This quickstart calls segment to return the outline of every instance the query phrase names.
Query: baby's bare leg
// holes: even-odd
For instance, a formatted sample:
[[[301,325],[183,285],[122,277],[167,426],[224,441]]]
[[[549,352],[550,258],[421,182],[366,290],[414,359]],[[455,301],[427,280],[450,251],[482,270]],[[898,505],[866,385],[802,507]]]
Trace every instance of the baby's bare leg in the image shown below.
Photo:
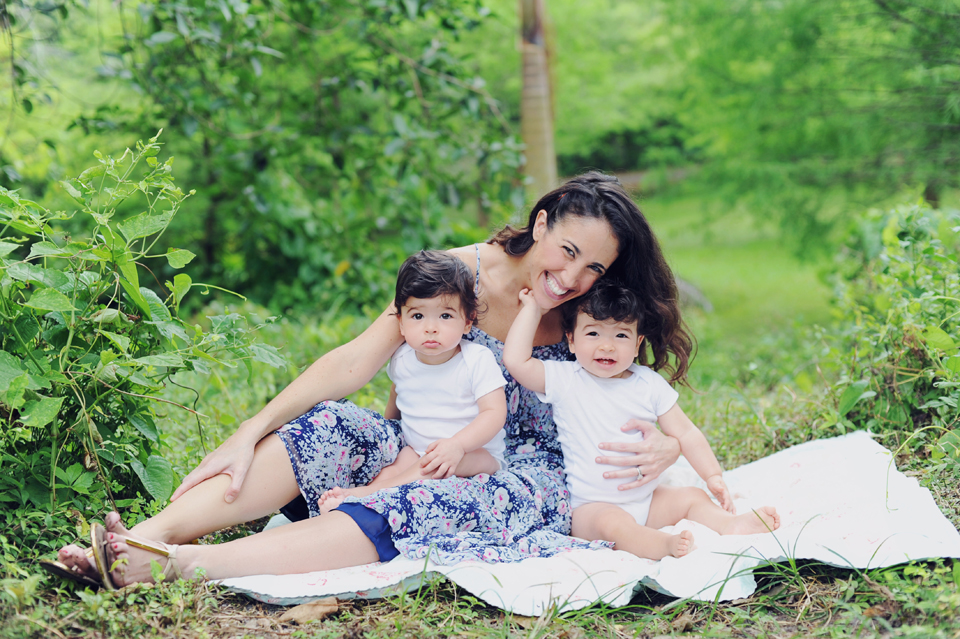
[[[409,446],[405,446],[400,452],[393,463],[383,468],[379,474],[367,485],[370,487],[386,487],[391,480],[399,475],[413,465],[419,460],[419,455]]]
[[[672,535],[637,523],[631,515],[618,506],[604,503],[591,503],[575,508],[572,517],[572,532],[573,536],[589,540],[599,540],[614,541],[616,550],[624,550],[642,558],[659,560],[667,556],[681,557],[689,553],[693,546],[693,535],[687,530],[678,535]]]
[[[780,524],[780,518],[774,507],[766,507],[738,515],[734,515],[726,511],[710,499],[706,492],[698,488],[658,486],[653,495],[647,525],[657,528],[678,523],[682,518],[700,523],[723,535],[743,535],[770,532],[777,529]]]
[[[466,453],[458,464],[455,470],[455,475],[461,477],[471,477],[480,474],[492,474],[496,472],[500,469],[500,464],[489,452],[481,448],[476,450]]]

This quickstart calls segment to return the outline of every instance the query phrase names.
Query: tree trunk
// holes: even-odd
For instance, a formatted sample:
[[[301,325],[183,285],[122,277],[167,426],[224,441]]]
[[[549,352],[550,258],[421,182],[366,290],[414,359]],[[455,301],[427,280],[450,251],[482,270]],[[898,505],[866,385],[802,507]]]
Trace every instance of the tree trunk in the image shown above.
[[[535,198],[557,187],[557,168],[553,132],[553,119],[548,60],[543,25],[545,15],[544,0],[520,0],[521,24],[521,47],[523,66],[523,84],[521,106],[521,133],[525,148],[525,173],[532,181],[528,186]]]

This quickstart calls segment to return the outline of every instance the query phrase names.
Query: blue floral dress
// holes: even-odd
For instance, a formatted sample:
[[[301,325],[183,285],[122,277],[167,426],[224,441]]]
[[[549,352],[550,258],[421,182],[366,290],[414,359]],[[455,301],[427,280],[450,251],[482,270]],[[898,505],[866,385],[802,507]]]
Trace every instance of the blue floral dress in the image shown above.
[[[508,406],[505,434],[507,468],[492,475],[483,474],[468,478],[428,479],[380,491],[365,498],[348,498],[346,502],[358,502],[387,518],[396,549],[407,558],[429,557],[437,563],[448,564],[471,560],[494,562],[518,561],[530,557],[545,557],[576,548],[600,548],[612,546],[606,542],[589,542],[569,537],[571,516],[568,493],[564,484],[563,461],[551,408],[511,378],[502,363],[503,343],[474,327],[465,338],[491,348],[507,380],[505,390]],[[399,423],[345,401],[322,403],[278,431],[290,455],[299,486],[313,517],[319,514],[316,503],[322,492],[335,486],[367,485],[385,466],[393,462],[403,445]],[[533,356],[547,360],[568,360],[572,357],[565,343],[534,348]]]

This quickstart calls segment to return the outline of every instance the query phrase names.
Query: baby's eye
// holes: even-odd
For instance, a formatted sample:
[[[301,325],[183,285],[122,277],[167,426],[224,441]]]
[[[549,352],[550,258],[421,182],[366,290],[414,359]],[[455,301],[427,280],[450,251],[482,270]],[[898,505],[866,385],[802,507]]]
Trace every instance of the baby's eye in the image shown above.
[[[590,331],[585,334],[588,336],[592,336],[590,337],[598,336],[598,332],[596,331]]]
[[[628,339],[631,337],[628,335],[623,333],[619,333],[618,335],[617,333],[617,338],[623,338]]]
[[[423,318],[423,314],[421,313],[414,313],[411,317],[415,320],[422,320]]]
[[[441,315],[441,319],[453,319],[453,316],[449,313],[442,313]]]

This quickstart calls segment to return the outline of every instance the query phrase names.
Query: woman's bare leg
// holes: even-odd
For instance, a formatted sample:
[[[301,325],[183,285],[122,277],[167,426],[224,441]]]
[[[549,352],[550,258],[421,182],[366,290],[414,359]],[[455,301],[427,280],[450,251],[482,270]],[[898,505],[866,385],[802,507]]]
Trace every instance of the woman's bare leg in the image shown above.
[[[184,543],[223,528],[253,520],[275,512],[300,494],[289,456],[281,438],[271,434],[257,444],[253,460],[237,498],[231,504],[224,501],[224,494],[231,481],[228,475],[218,475],[198,485],[168,505],[161,513],[135,526],[131,532],[147,539],[177,544]]]
[[[219,579],[260,574],[293,574],[341,568],[380,561],[375,547],[350,516],[340,512],[334,512],[286,525],[266,532],[218,545],[184,545],[177,548],[177,559],[184,578],[193,578],[196,568],[203,568],[208,579]],[[151,561],[158,561],[164,568],[167,560],[161,556],[125,543],[127,535],[135,539],[140,536],[125,530],[117,518],[109,518],[107,563],[113,565],[116,559],[127,559],[126,563],[121,562],[113,574],[117,586],[151,580]]]
[[[298,495],[299,491],[287,451],[281,439],[270,434],[257,444],[253,460],[240,492],[234,502],[228,504],[223,497],[231,481],[227,475],[218,475],[198,485],[167,506],[161,513],[135,526],[131,532],[145,539],[177,544],[185,543],[211,532],[268,515],[288,503]],[[84,550],[75,545],[69,545],[59,550],[58,559],[69,567],[75,565],[81,573],[94,577],[97,571],[85,554]]]

